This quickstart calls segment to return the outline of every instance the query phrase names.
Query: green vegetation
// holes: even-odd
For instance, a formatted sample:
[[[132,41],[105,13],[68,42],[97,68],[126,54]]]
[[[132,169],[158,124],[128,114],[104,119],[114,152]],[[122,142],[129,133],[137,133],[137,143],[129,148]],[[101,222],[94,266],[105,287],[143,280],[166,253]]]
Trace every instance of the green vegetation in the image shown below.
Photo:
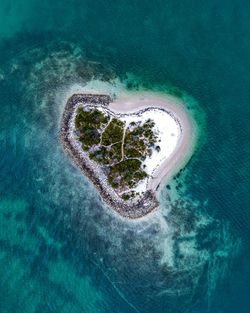
[[[79,139],[83,144],[85,146],[90,146],[94,144],[98,144],[100,141],[100,134],[96,129],[90,128],[86,130],[85,131],[83,136],[82,134],[79,138]]]
[[[110,119],[110,117],[104,114],[96,109],[92,110],[83,110],[83,108],[78,108],[77,111],[76,119],[75,120],[75,124],[76,128],[83,131],[87,129],[92,128],[100,130],[102,125],[103,125],[107,124]]]
[[[139,192],[135,192],[133,189],[132,191],[128,192],[122,194],[122,199],[126,201],[140,194]]]
[[[114,143],[122,141],[123,133],[123,126],[124,126],[123,122],[122,122],[117,119],[113,118],[109,124],[106,128],[102,135],[102,144],[106,146],[110,145]]]
[[[142,159],[149,155],[150,155],[149,148],[148,150],[149,147],[154,145],[157,139],[152,129],[155,125],[155,124],[152,120],[148,119],[141,127],[140,125],[136,127],[136,124],[133,122],[130,123],[131,126],[133,126],[132,130],[127,130],[126,133],[124,143],[124,153],[127,158],[140,158]]]
[[[111,150],[109,152],[110,157],[114,160],[120,161],[122,158],[122,142],[118,142],[120,143],[113,144],[111,147]]]
[[[94,152],[89,153],[90,158],[103,164],[112,164],[120,161],[122,157],[121,154],[121,148],[122,144],[121,143],[117,143],[112,145],[108,148],[103,146],[98,147]]]
[[[103,147],[101,147],[94,151],[95,152],[89,153],[90,160],[91,159],[92,159],[97,162],[103,164],[108,164],[108,157],[107,150]]]
[[[149,118],[145,123],[137,122],[131,122],[128,128],[124,129],[125,123],[102,112],[96,109],[86,108],[78,108],[75,121],[76,130],[78,131],[78,138],[82,145],[83,150],[88,153],[91,159],[103,166],[108,179],[109,184],[115,189],[126,192],[121,195],[124,200],[128,200],[135,195],[133,189],[139,182],[148,176],[144,170],[145,166],[142,166],[142,160],[151,155],[153,146],[158,151],[161,147],[155,145],[157,141],[157,137],[152,130],[155,125],[153,121]]]
[[[129,186],[130,188],[136,186],[137,183],[141,180],[147,177],[147,173],[141,169],[141,161],[137,159],[128,159],[113,165],[110,170],[108,177],[109,181],[114,182],[119,182],[119,187],[124,187]]]
[[[140,158],[141,156],[140,150],[139,152],[138,150],[134,148],[130,148],[127,146],[125,146],[125,151],[127,159],[128,158]]]
[[[122,197],[122,199],[126,201],[130,199],[130,195],[128,194],[123,194]]]
[[[94,144],[98,144],[100,141],[101,135],[100,137],[100,132],[102,128],[102,127],[106,125],[110,119],[111,118],[96,109],[94,110],[83,110],[83,108],[78,108],[75,121],[75,126],[76,128],[80,133],[79,139],[81,142],[84,150],[87,151],[90,146]]]

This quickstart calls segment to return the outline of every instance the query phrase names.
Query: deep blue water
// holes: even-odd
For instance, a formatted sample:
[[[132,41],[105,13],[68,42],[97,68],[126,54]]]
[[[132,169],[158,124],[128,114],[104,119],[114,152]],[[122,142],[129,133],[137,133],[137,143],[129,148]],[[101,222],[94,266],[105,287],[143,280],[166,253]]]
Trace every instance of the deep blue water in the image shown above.
[[[249,123],[250,81],[250,6],[248,1],[146,1],[92,1],[76,0],[62,1],[2,0],[0,6],[0,96],[1,101],[0,126],[0,312],[31,313],[105,312],[124,313],[130,312],[157,313],[187,312],[196,313],[247,313],[250,309],[250,245],[249,176],[250,170],[249,145],[250,127]],[[179,177],[171,183],[171,193],[177,184],[180,198],[168,202],[166,194],[162,194],[161,211],[150,220],[128,223],[114,216],[105,209],[94,189],[66,157],[58,141],[58,126],[62,105],[60,96],[75,82],[83,83],[98,74],[108,75],[112,71],[124,80],[127,72],[133,74],[134,85],[143,82],[149,89],[172,85],[184,90],[197,100],[206,117],[206,125],[200,149]]]

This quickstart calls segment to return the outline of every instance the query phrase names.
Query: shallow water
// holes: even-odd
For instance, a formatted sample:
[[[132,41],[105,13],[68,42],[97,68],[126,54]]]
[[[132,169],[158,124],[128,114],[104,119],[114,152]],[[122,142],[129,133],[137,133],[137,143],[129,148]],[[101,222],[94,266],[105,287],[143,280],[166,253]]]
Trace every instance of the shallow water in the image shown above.
[[[4,1],[0,5],[0,53],[2,61],[0,67],[1,122],[0,131],[1,152],[0,165],[0,312],[155,312],[219,312],[248,312],[250,272],[248,264],[250,253],[249,168],[249,80],[248,69],[250,61],[249,3],[232,1],[221,4],[216,1],[195,3],[170,1],[142,2],[122,1],[110,4],[105,1],[67,1],[63,6],[61,1]],[[135,89],[142,83],[149,89],[165,89],[183,97],[180,90],[184,90],[198,101],[200,108],[190,98],[187,105],[196,113],[199,123],[206,115],[206,124],[200,124],[201,136],[200,148],[184,170],[161,192],[161,208],[150,217],[140,221],[126,222],[104,207],[94,189],[66,157],[58,141],[58,128],[63,96],[73,83],[83,84],[94,76],[109,77],[114,71],[123,81],[128,75],[127,88]]]

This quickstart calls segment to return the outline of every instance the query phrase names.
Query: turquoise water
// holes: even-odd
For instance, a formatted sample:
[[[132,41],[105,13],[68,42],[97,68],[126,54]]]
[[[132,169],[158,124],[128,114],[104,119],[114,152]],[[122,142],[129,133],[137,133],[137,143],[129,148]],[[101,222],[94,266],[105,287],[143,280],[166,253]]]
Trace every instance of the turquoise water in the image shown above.
[[[249,2],[243,0],[222,2],[214,1],[122,1],[32,1],[2,0],[0,6],[0,93],[1,97],[0,124],[1,159],[0,168],[0,312],[50,313],[87,312],[140,312],[249,313],[250,270],[248,261],[250,256],[249,172],[250,168],[248,139],[250,134],[249,117],[250,14]],[[61,97],[71,85],[77,82],[83,83],[97,73],[109,74],[114,72],[124,80],[128,71],[150,88],[176,86],[194,97],[198,102],[206,118],[206,125],[200,149],[187,166],[162,193],[161,210],[150,219],[138,222],[127,223],[106,210],[94,189],[65,156],[58,141],[58,123],[62,107]],[[138,83],[132,80],[128,88],[136,88]],[[89,61],[96,62],[87,67]]]

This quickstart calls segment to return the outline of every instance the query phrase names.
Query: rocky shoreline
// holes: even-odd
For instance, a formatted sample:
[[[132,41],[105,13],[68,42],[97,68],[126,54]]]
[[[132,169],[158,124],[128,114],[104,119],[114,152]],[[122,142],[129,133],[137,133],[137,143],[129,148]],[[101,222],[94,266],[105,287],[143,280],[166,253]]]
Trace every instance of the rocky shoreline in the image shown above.
[[[113,189],[107,182],[104,175],[101,171],[100,167],[94,162],[89,159],[86,154],[81,148],[81,145],[75,140],[73,132],[74,119],[72,119],[76,111],[76,107],[80,104],[93,104],[107,107],[113,99],[109,95],[99,94],[73,94],[67,101],[62,117],[60,129],[60,139],[65,151],[73,161],[73,162],[92,183],[99,192],[104,202],[110,207],[122,216],[127,218],[134,219],[142,217],[150,213],[159,205],[154,192],[150,190],[145,192],[143,196],[138,201],[125,201],[118,196]]]

